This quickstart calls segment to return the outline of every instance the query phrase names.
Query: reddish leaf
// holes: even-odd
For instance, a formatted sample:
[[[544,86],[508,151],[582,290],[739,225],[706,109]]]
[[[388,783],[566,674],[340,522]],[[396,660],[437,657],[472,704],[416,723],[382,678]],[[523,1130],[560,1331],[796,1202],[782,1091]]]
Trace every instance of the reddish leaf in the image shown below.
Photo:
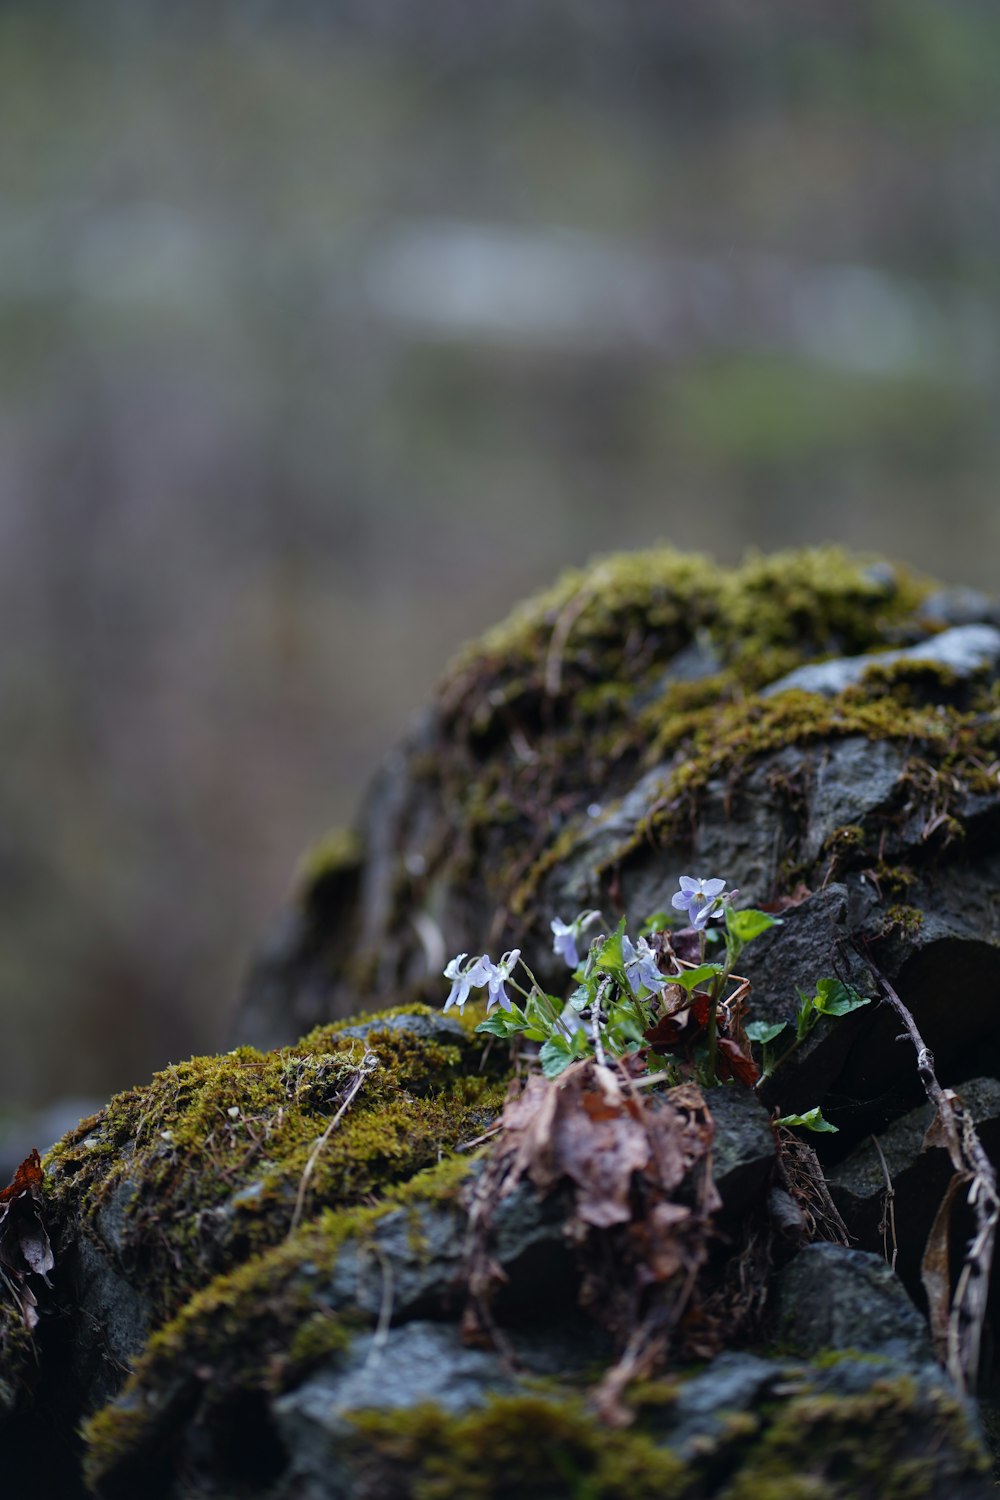
[[[41,1186],[43,1176],[39,1152],[35,1148],[18,1168],[10,1184],[0,1191],[0,1204],[7,1203],[23,1194]]]
[[[711,1003],[711,996],[701,991],[696,991],[692,997],[691,1014],[698,1029],[707,1029]]]
[[[41,1196],[42,1171],[39,1153],[35,1149],[18,1169],[10,1185],[0,1192],[0,1274],[17,1302],[26,1326],[30,1331],[37,1323],[36,1297],[26,1278],[39,1275],[48,1286],[48,1272],[54,1267],[54,1259],[41,1215]]]
[[[723,1072],[722,1065],[723,1061],[727,1064],[729,1073],[748,1088],[755,1087],[760,1075],[758,1067],[751,1057],[746,1055],[732,1038],[720,1035],[717,1040],[720,1076]]]
[[[689,1011],[685,1011],[677,1015],[662,1017],[656,1024],[643,1033],[644,1040],[657,1051],[670,1051],[688,1036]]]

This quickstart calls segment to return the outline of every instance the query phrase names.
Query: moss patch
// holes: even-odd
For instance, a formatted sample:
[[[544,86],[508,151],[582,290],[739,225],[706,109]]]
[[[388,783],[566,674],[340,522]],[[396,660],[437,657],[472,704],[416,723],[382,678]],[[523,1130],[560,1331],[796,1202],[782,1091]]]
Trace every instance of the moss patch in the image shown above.
[[[542,1395],[493,1398],[483,1409],[455,1418],[428,1404],[405,1412],[356,1413],[353,1419],[357,1434],[353,1453],[362,1475],[373,1454],[378,1454],[378,1488],[364,1491],[391,1500],[515,1500],[558,1495],[588,1500],[673,1500],[691,1493],[691,1468],[677,1455],[659,1446],[645,1432],[611,1430],[597,1423],[578,1397],[569,1396],[558,1402]]]
[[[919,1400],[916,1382],[907,1376],[876,1381],[870,1391],[854,1397],[809,1392],[777,1407],[767,1430],[734,1480],[719,1492],[721,1500],[925,1500],[934,1493],[946,1494],[949,1477],[984,1475],[990,1465],[984,1451],[973,1438],[967,1418],[954,1397],[943,1388]],[[942,1453],[945,1438],[950,1446]]]
[[[605,809],[629,789],[643,769],[675,755],[701,763],[703,777],[709,774],[720,710],[728,711],[732,758],[762,751],[794,728],[788,706],[745,717],[748,696],[779,675],[807,661],[909,643],[927,632],[915,615],[931,584],[906,573],[829,547],[748,559],[739,569],[723,569],[707,558],[663,549],[609,557],[584,570],[571,572],[465,651],[448,671],[439,693],[440,749],[410,762],[414,797],[438,803],[440,822],[424,850],[427,877],[468,882],[474,905],[523,913],[541,875],[563,856],[585,820],[596,793]],[[824,732],[822,710],[800,703],[796,733],[818,739]],[[400,878],[399,910],[421,900],[421,883]],[[878,733],[878,710],[870,705],[856,710],[864,732]],[[679,793],[692,786],[699,772],[689,769]]]
[[[944,1491],[949,1480],[984,1474],[988,1462],[956,1400],[944,1391],[922,1389],[909,1377],[874,1379],[871,1390],[857,1397],[830,1393],[821,1371],[798,1367],[784,1371],[788,1399],[769,1398],[758,1410],[720,1413],[716,1431],[689,1441],[683,1453],[664,1445],[678,1386],[637,1394],[638,1421],[626,1431],[604,1428],[573,1392],[494,1398],[478,1410],[455,1417],[427,1404],[405,1411],[353,1413],[354,1439],[348,1444],[362,1493],[392,1500],[501,1500],[560,1495],[592,1500],[708,1500],[914,1500]]]
[[[345,1033],[345,1025],[318,1028],[296,1046],[265,1054],[245,1047],[221,1057],[197,1058],[156,1074],[148,1086],[115,1097],[102,1113],[59,1142],[47,1159],[47,1193],[57,1229],[68,1239],[82,1230],[110,1248],[131,1281],[148,1289],[150,1303],[167,1319],[212,1276],[279,1242],[289,1231],[305,1170],[320,1137],[355,1085],[366,1043]],[[315,1158],[299,1210],[307,1219],[324,1208],[361,1204],[439,1160],[442,1153],[482,1132],[501,1106],[504,1086],[498,1076],[507,1059],[494,1051],[492,1067],[481,1073],[482,1040],[438,1028],[429,1035],[374,1023],[366,1041],[377,1060]]]

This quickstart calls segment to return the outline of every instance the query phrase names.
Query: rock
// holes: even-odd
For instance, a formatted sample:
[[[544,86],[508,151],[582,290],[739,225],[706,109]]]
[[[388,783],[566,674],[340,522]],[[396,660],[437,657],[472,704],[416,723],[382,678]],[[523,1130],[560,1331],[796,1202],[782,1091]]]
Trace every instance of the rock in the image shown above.
[[[759,1203],[772,1173],[776,1156],[775,1140],[767,1109],[753,1092],[741,1088],[714,1090],[708,1100],[715,1128],[713,1147],[713,1174],[722,1202],[722,1214],[727,1221],[737,1221],[748,1208]]]
[[[988,624],[963,624],[943,631],[927,640],[909,648],[811,664],[798,668],[761,690],[761,696],[767,698],[792,689],[834,697],[849,687],[862,682],[873,669],[895,667],[902,663],[929,663],[946,669],[962,680],[982,675],[995,676],[1000,662],[1000,629]]]
[[[732,572],[666,551],[610,559],[566,578],[460,657],[402,747],[389,756],[366,802],[356,842],[307,874],[295,908],[249,979],[238,1029],[241,1042],[291,1041],[307,1025],[355,1010],[361,992],[375,1005],[441,994],[440,955],[523,944],[530,936],[545,955],[549,918],[590,906],[646,914],[661,908],[678,875],[693,866],[725,872],[756,903],[803,879],[818,885],[846,867],[877,863],[879,843],[914,790],[913,765],[923,759],[932,769],[943,753],[944,721],[926,708],[886,709],[887,676],[850,703],[763,691],[818,658],[849,657],[897,645],[901,635],[925,650],[940,650],[919,612],[929,589],[895,568],[891,588],[873,567],[828,550],[753,561]],[[950,665],[920,689],[948,700]],[[923,832],[935,800],[931,784],[915,801]],[[936,853],[947,831],[942,824],[918,862]],[[915,665],[906,657],[891,668],[904,674]],[[558,971],[541,957],[539,978]],[[1000,806],[995,785],[986,795],[991,808]]]
[[[965,1096],[989,1149],[999,1149],[1000,969],[1000,721],[989,682],[1000,656],[997,619],[957,593],[941,597],[900,569],[824,551],[753,560],[732,572],[666,552],[610,560],[568,578],[463,654],[376,779],[354,836],[329,837],[306,861],[298,894],[250,976],[234,1051],[169,1068],[67,1135],[48,1156],[45,1204],[58,1263],[36,1341],[0,1301],[0,1422],[5,1422],[5,1482],[61,1500],[218,1495],[267,1500],[567,1493],[581,1475],[595,1495],[936,1497],[976,1500],[992,1488],[973,1410],[933,1362],[919,1303],[919,1251],[950,1174],[941,1152],[918,1150],[926,1111],[912,1047],[880,993],[891,981],[932,1047],[940,1080]],[[497,1134],[511,1069],[507,1044],[475,1034],[475,1017],[441,1013],[448,957],[520,946],[545,987],[561,1000],[572,981],[551,950],[550,918],[600,907],[607,931],[625,911],[631,932],[668,904],[679,874],[719,875],[781,918],[739,957],[753,1019],[790,1027],[772,1046],[780,1059],[760,1088],[683,1084],[666,1100],[587,1065],[542,1088],[536,1071]],[[858,1243],[878,1252],[883,1184],[866,1137],[878,1130],[896,1192],[899,1280],[876,1255],[824,1243],[823,1171]],[[797,1007],[825,979],[840,980],[871,1002],[793,1042]],[[838,1132],[809,1137],[815,1158],[770,1119],[819,1107]],[[956,1214],[953,1249],[962,1259],[968,1225]]]
[[[818,1242],[804,1247],[776,1277],[774,1314],[779,1341],[794,1352],[811,1358],[825,1351],[852,1351],[883,1354],[909,1365],[933,1364],[933,1353],[927,1325],[882,1257],[831,1243]]]

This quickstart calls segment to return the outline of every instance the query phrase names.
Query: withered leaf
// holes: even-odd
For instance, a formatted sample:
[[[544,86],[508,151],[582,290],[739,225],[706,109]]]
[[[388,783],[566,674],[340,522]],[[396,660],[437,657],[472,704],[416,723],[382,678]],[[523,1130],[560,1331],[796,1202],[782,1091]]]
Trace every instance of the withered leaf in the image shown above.
[[[502,1142],[496,1149],[508,1162],[502,1191],[508,1194],[525,1175],[544,1193],[566,1177],[575,1185],[575,1213],[580,1222],[597,1228],[628,1222],[634,1214],[630,1201],[634,1173],[643,1173],[658,1197],[667,1197],[685,1179],[693,1163],[711,1150],[711,1124],[693,1128],[691,1115],[680,1114],[664,1096],[644,1104],[639,1094],[622,1088],[612,1069],[583,1060],[552,1081],[532,1074],[521,1093],[508,1101],[504,1108]],[[704,1108],[699,1090],[675,1090],[687,1106],[695,1099]]]
[[[968,1185],[972,1175],[967,1172],[956,1172],[952,1177],[934,1219],[921,1260],[921,1281],[927,1297],[931,1331],[936,1354],[944,1365],[948,1360],[949,1327],[952,1299],[949,1245],[953,1202],[959,1190]]]
[[[746,1087],[751,1088],[755,1086],[759,1077],[759,1070],[753,1059],[744,1052],[731,1037],[719,1036],[717,1041],[719,1066],[718,1070],[720,1078],[725,1078],[730,1074]]]
[[[39,1154],[34,1149],[17,1170],[11,1183],[0,1191],[0,1273],[17,1302],[27,1329],[33,1329],[38,1321],[36,1297],[27,1280],[29,1275],[37,1275],[49,1286],[48,1273],[54,1266],[54,1259],[41,1213],[41,1185],[43,1176]]]

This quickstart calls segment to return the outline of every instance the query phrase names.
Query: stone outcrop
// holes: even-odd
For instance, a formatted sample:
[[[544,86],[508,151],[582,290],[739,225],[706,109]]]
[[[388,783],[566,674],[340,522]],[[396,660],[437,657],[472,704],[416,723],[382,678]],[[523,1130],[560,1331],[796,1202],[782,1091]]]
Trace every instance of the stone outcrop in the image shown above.
[[[372,788],[356,833],[326,839],[306,863],[300,894],[255,962],[230,1054],[173,1067],[84,1122],[48,1155],[46,1208],[57,1266],[36,1335],[26,1335],[13,1303],[0,1302],[0,1416],[17,1483],[44,1475],[53,1498],[223,1495],[258,1500],[577,1493],[769,1500],[770,1495],[983,1497],[993,1489],[975,1405],[934,1360],[920,1260],[954,1171],[943,1148],[923,1141],[933,1113],[885,987],[898,991],[988,1153],[1000,1142],[1000,638],[994,606],[966,592],[937,590],[900,570],[824,551],[753,560],[732,572],[666,552],[609,560],[565,580],[462,655]],[[549,921],[591,907],[640,922],[666,906],[680,874],[720,875],[781,918],[742,957],[754,1020],[791,1023],[760,1086],[663,1087],[620,1099],[586,1065],[572,1077],[592,1122],[640,1121],[650,1140],[683,1143],[675,1175],[640,1151],[606,1223],[584,1201],[583,1173],[527,1156],[504,1178],[508,1047],[474,1032],[479,1013],[441,1015],[443,964],[454,953],[522,947],[544,985],[565,994],[565,973],[550,952]],[[837,977],[871,1002],[791,1043],[801,994]],[[772,1122],[819,1106],[837,1132],[806,1137]],[[972,1222],[955,1206],[952,1277],[958,1278]],[[990,1380],[991,1314],[982,1376]]]

